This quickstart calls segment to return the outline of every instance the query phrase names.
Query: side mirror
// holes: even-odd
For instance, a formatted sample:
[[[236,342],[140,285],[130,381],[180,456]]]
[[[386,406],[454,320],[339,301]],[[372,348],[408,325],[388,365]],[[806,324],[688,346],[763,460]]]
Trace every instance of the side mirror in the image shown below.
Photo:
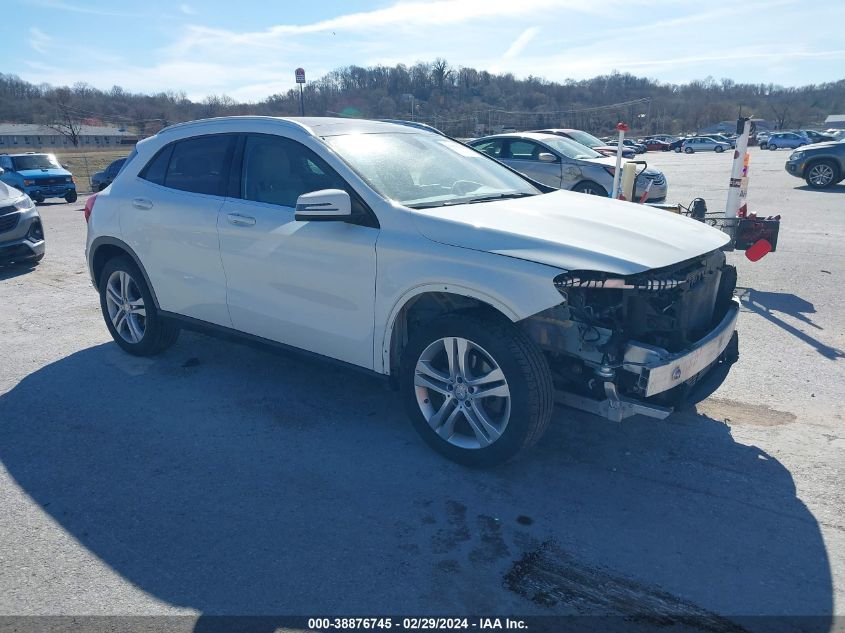
[[[545,162],[550,163],[557,162],[557,158],[554,154],[547,152],[541,152],[538,156],[539,162]]]
[[[351,198],[347,192],[339,189],[326,189],[300,195],[296,201],[295,221],[346,221],[352,217]]]

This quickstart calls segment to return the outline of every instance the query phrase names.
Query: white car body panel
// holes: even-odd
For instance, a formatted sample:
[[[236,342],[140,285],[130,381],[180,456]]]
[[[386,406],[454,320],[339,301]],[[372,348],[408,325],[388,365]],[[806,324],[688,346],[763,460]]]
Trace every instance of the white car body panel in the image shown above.
[[[88,250],[98,235],[120,238],[135,251],[147,272],[161,309],[246,332],[384,373],[390,373],[390,343],[395,321],[405,303],[424,292],[453,292],[486,302],[516,322],[562,302],[552,280],[563,270],[587,269],[630,274],[679,262],[722,246],[729,239],[723,233],[697,222],[660,210],[565,191],[519,199],[415,210],[384,200],[315,135],[348,132],[358,125],[362,132],[404,129],[393,124],[307,119],[293,121],[262,117],[235,117],[174,126],[137,145],[138,156],[128,163],[109,189],[99,195],[89,223]],[[196,135],[234,132],[275,134],[298,141],[319,154],[375,212],[380,229],[339,222],[295,222],[292,208],[178,191],[144,181],[138,174],[158,150],[170,142]],[[229,212],[256,218],[253,226],[231,226]],[[131,202],[138,197],[154,201],[151,209],[136,209]]]
[[[220,252],[228,283],[228,303],[233,327],[241,331],[369,368],[373,365],[373,333],[376,269],[376,243],[379,233],[378,229],[341,222],[302,222],[294,220],[294,209],[251,201],[228,199],[219,215]],[[231,212],[255,218],[256,224],[249,226],[232,224],[227,217]]]
[[[528,260],[567,270],[593,270],[621,274],[632,274],[677,263],[723,246],[729,239],[725,233],[689,218],[650,207],[565,191],[558,191],[540,196],[420,210],[413,213],[414,221],[422,234],[437,242]]]

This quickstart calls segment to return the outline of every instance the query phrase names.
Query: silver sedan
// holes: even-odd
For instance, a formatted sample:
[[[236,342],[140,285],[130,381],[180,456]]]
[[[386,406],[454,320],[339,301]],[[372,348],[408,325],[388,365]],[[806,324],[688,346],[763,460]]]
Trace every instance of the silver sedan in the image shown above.
[[[470,141],[470,145],[535,180],[548,186],[597,195],[608,196],[612,186],[615,167],[615,158],[605,156],[572,140],[551,134],[525,132],[525,133],[493,135]],[[635,198],[639,198],[651,181],[647,202],[659,202],[666,198],[668,187],[664,174],[657,169],[649,168],[638,176],[635,187]]]

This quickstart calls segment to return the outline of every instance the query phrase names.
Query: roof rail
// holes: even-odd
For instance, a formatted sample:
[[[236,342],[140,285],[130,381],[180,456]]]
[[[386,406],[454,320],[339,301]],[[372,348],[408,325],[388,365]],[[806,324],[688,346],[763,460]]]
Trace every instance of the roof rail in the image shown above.
[[[246,120],[265,121],[273,121],[291,127],[303,130],[312,135],[314,134],[313,130],[307,126],[297,121],[281,117],[277,117],[254,115],[245,115],[241,116],[236,116],[214,117],[184,122],[177,123],[168,126],[159,131],[157,134],[168,133],[173,130],[195,126],[200,127],[207,125],[229,121],[242,121]]]

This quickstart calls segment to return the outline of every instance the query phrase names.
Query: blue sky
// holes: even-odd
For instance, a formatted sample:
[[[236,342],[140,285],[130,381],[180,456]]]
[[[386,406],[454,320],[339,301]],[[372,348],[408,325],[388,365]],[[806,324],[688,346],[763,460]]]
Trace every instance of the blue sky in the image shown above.
[[[240,101],[256,101],[294,86],[294,68],[304,66],[310,79],[343,65],[405,64],[442,57],[454,65],[558,80],[587,78],[616,69],[669,82],[728,77],[737,81],[801,85],[845,78],[845,3],[841,0],[698,0],[443,0],[415,1],[370,0],[275,2],[271,0],[143,0],[3,0],[4,35],[0,44],[0,72],[16,74],[29,81],[65,85],[83,81],[105,90],[115,85],[138,92],[182,91],[195,100],[211,93],[227,94]]]

